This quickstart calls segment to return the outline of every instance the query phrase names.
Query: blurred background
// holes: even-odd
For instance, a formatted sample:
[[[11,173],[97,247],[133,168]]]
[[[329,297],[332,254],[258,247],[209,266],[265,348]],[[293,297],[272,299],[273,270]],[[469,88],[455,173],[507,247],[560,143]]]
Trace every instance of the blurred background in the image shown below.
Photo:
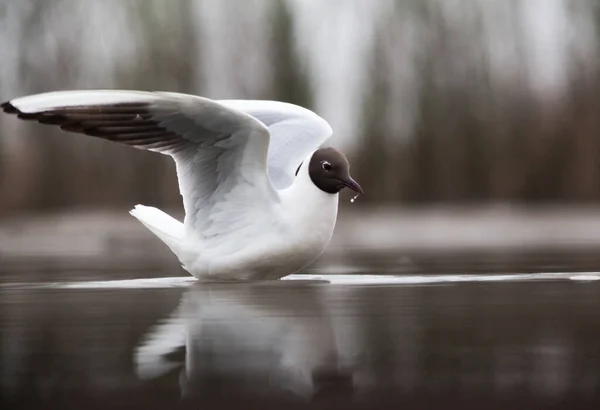
[[[342,214],[346,219],[334,241],[340,248],[357,242],[374,248],[407,246],[502,245],[600,243],[600,160],[600,100],[600,4],[594,0],[423,0],[354,0],[350,1],[282,0],[185,1],[147,0],[87,2],[71,0],[0,0],[0,100],[46,91],[85,88],[117,88],[176,91],[216,98],[276,99],[310,107],[331,123],[335,134],[329,142],[348,153],[354,174],[368,193],[352,205],[343,195]],[[0,222],[0,248],[6,254],[23,248],[14,235],[27,229],[6,231],[7,221],[34,222],[38,233],[42,222],[36,215],[54,214],[50,230],[57,234],[60,214],[81,229],[109,230],[108,219],[92,219],[92,214],[117,215],[123,223],[138,227],[125,212],[136,203],[158,206],[180,214],[181,206],[171,158],[16,120],[4,114],[0,118]]]
[[[600,89],[600,5],[594,0],[481,1],[477,0],[287,1],[221,1],[207,0],[172,2],[163,0],[82,2],[73,0],[21,1],[0,1],[1,99],[54,90],[85,88],[117,88],[178,91],[216,98],[274,99],[295,103],[315,110],[332,124],[335,133],[331,143],[349,152],[355,174],[369,193],[358,203],[517,202],[597,202],[600,198],[600,126],[598,93]],[[2,115],[0,125],[0,212],[72,207],[125,207],[139,202],[170,206],[180,205],[171,164],[167,158],[18,121]]]
[[[11,400],[6,408],[103,408],[137,403],[140,408],[173,408],[182,389],[204,391],[248,404],[235,387],[258,384],[272,388],[280,382],[309,395],[326,384],[382,394],[374,396],[416,408],[568,408],[600,408],[599,350],[600,297],[600,71],[600,1],[591,0],[0,0],[0,102],[28,94],[67,89],[118,88],[183,92],[219,99],[276,99],[308,107],[329,121],[335,131],[330,143],[348,154],[354,175],[367,193],[351,204],[350,193],[342,192],[336,233],[322,258],[301,273],[344,275],[358,281],[361,274],[377,274],[378,284],[357,285],[268,283],[184,287],[163,278],[187,276],[169,249],[126,212],[137,203],[159,207],[175,216],[182,217],[174,166],[168,157],[0,115],[0,363],[0,401]],[[157,354],[141,364],[177,370],[153,384],[141,383],[131,359],[140,350]],[[171,346],[153,332],[178,338],[171,325],[199,331]],[[186,353],[197,354],[186,362],[201,380],[182,377]],[[108,283],[104,280],[137,278],[143,282]],[[363,401],[364,408],[377,408],[377,402]],[[342,389],[337,398],[349,399],[350,393]]]

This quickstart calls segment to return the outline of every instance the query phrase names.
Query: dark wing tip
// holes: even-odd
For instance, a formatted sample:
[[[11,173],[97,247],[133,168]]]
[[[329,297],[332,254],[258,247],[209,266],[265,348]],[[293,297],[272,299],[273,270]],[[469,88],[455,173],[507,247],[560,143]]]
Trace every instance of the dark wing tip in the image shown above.
[[[0,107],[5,113],[10,114],[16,114],[18,118],[25,120],[34,120],[38,118],[39,114],[37,113],[26,113],[22,112],[17,108],[9,101],[6,102],[1,104],[0,103]]]
[[[18,114],[19,112],[19,110],[15,107],[12,105],[10,101],[8,101],[1,104],[0,103],[0,108],[1,108],[3,112],[10,114]]]
[[[26,120],[34,120],[42,124],[58,125],[61,130],[84,134],[140,148],[166,151],[179,149],[184,143],[183,139],[177,137],[175,133],[162,128],[149,111],[149,103],[123,103],[107,105],[66,107],[31,113],[22,112],[9,101],[0,104],[1,110],[9,114],[16,114],[19,119]]]

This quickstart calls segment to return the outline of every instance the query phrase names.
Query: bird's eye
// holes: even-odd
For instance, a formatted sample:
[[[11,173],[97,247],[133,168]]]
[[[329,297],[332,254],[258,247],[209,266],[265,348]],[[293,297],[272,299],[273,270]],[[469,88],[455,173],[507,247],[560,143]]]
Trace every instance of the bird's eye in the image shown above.
[[[332,166],[329,162],[325,161],[323,161],[322,164],[322,168],[327,171],[331,171],[333,167]]]

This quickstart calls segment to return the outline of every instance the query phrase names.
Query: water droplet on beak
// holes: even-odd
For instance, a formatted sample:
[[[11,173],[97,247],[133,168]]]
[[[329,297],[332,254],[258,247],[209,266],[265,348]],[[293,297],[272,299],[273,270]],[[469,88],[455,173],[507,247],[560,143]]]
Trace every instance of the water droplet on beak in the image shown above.
[[[357,194],[349,200],[351,201],[349,202],[354,203],[357,198],[360,194]]]

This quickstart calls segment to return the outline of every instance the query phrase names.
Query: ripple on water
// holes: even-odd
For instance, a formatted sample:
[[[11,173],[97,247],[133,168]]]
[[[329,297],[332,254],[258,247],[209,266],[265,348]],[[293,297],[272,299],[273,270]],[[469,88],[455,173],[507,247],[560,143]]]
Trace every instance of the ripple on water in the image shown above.
[[[600,273],[594,272],[584,272],[575,274],[571,272],[553,272],[550,273],[498,274],[476,275],[472,274],[458,275],[365,275],[337,274],[321,275],[295,274],[282,278],[282,281],[292,281],[296,282],[305,281],[320,281],[335,285],[413,285],[482,282],[541,281],[565,281],[592,282],[600,279]],[[168,288],[187,287],[198,281],[189,275],[184,277],[144,278],[127,280],[88,281],[50,282],[33,284],[19,283],[6,284],[1,287],[55,288],[64,289],[107,289],[146,288]]]

